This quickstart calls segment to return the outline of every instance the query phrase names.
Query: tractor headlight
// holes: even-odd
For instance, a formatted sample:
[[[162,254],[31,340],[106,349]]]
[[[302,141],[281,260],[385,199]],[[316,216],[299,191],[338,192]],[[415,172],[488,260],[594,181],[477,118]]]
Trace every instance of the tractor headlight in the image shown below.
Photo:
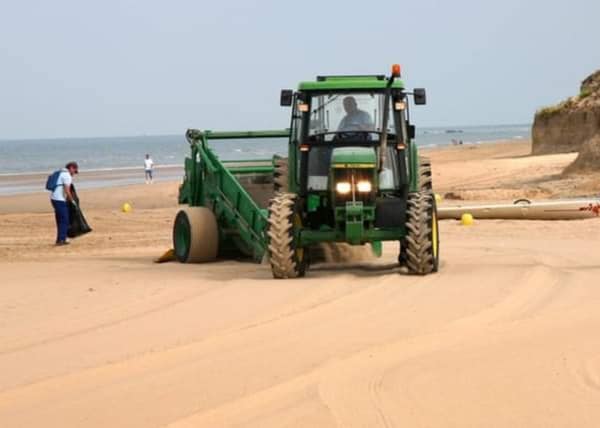
[[[348,182],[338,182],[336,185],[336,191],[341,194],[347,194],[351,192],[351,184]]]
[[[372,185],[370,181],[363,180],[365,181],[358,181],[357,186],[357,188],[358,192],[365,193],[370,193],[372,190]]]

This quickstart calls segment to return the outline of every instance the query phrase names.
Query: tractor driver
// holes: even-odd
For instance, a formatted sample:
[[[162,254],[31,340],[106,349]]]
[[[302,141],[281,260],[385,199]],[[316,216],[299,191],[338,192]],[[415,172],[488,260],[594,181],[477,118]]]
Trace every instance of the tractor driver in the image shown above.
[[[343,106],[346,114],[339,124],[338,128],[338,132],[373,131],[374,125],[371,116],[366,112],[358,108],[356,100],[353,96],[346,96],[343,100]]]

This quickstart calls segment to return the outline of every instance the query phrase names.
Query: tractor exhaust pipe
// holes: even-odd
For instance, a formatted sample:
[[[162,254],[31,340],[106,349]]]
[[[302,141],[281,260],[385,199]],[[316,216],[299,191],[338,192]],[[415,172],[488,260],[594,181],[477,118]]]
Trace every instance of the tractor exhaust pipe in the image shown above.
[[[385,93],[382,126],[382,131],[380,143],[379,158],[378,172],[381,173],[384,167],[387,150],[388,127],[390,108],[391,89],[396,77],[400,77],[401,73],[400,65],[395,63],[392,67],[392,71],[387,83]]]

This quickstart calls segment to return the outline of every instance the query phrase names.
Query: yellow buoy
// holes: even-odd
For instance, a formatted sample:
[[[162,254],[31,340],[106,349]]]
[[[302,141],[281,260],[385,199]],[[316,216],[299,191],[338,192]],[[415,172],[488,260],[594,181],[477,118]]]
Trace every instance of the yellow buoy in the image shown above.
[[[474,221],[472,214],[468,213],[463,213],[461,216],[461,224],[464,226],[469,226],[473,225]]]
[[[128,203],[124,203],[122,206],[122,210],[124,213],[128,213],[132,211],[132,206]]]
[[[441,203],[442,199],[441,195],[440,195],[436,193],[435,194],[435,200],[437,204]]]

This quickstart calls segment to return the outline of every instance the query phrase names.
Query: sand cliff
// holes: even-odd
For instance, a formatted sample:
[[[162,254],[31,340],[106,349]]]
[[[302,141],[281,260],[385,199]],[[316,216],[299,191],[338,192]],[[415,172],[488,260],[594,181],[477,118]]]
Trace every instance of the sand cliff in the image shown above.
[[[575,152],[580,151],[586,142],[595,136],[600,135],[600,69],[583,80],[580,89],[580,93],[554,106],[543,108],[536,113],[532,130],[533,154],[539,155],[544,154]]]

